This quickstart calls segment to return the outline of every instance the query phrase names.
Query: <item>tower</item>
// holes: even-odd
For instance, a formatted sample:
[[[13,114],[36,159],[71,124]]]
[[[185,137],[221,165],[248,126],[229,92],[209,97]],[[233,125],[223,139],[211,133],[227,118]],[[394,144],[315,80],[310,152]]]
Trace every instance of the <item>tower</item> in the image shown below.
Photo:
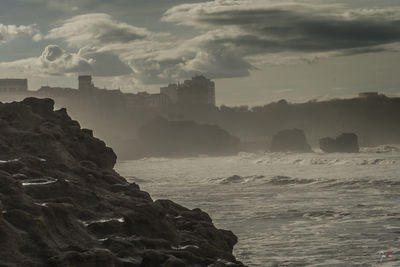
[[[78,77],[79,85],[79,87],[78,87],[80,91],[89,91],[93,89],[94,87],[93,83],[92,82],[92,76],[88,75],[82,75]]]

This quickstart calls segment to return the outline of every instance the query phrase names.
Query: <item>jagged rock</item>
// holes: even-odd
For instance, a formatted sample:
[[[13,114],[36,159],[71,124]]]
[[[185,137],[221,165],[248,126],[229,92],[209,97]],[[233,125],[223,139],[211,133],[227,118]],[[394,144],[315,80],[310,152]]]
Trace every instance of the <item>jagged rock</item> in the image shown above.
[[[319,140],[320,149],[327,153],[341,152],[348,153],[357,153],[359,152],[359,148],[358,139],[357,135],[353,133],[344,133],[339,136],[335,138],[326,137]]]
[[[288,130],[283,130],[274,135],[271,142],[270,151],[275,152],[312,152],[310,145],[307,143],[305,135],[303,131],[299,129],[286,129]]]
[[[54,102],[48,99],[30,98],[18,103],[0,104],[0,135],[1,145],[10,149],[0,150],[0,266],[7,266],[196,266],[205,266],[227,262],[231,266],[243,266],[232,254],[232,250],[237,241],[232,232],[214,228],[210,216],[198,209],[189,210],[171,201],[161,200],[153,202],[148,193],[141,191],[138,185],[129,183],[112,169],[117,159],[114,152],[101,141],[94,137],[91,130],[81,130],[79,124],[71,119],[64,110],[53,111]]]

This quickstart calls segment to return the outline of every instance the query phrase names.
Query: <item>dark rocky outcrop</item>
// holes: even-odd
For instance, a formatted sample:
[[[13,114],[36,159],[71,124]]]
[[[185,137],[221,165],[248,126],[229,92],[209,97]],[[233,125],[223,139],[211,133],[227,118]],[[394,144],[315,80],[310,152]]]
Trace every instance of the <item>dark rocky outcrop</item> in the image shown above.
[[[359,152],[359,148],[358,139],[357,135],[353,133],[344,133],[339,136],[335,138],[326,137],[319,140],[319,144],[322,151],[329,153],[339,152],[350,153],[357,153]]]
[[[141,151],[141,155],[137,155],[138,157],[149,156],[159,156],[178,157],[195,156],[203,154],[214,156],[225,155],[239,152],[240,140],[218,126],[214,125],[199,124],[193,121],[171,121],[161,117],[157,117],[146,124],[139,130],[137,144],[136,148]]]
[[[101,141],[93,137],[92,131],[82,129],[76,121],[71,120],[64,109],[53,111],[53,100],[29,98],[21,102],[0,105],[0,266],[7,266],[227,266],[243,266],[232,256],[232,249],[238,239],[229,231],[216,229],[208,215],[199,209],[190,210],[167,200],[152,201],[148,193],[141,191],[136,184],[129,183],[112,169],[117,159],[114,152]]]
[[[274,135],[271,142],[270,151],[275,152],[312,152],[310,145],[307,142],[305,135],[303,131],[299,129],[286,129],[288,130],[283,130]]]

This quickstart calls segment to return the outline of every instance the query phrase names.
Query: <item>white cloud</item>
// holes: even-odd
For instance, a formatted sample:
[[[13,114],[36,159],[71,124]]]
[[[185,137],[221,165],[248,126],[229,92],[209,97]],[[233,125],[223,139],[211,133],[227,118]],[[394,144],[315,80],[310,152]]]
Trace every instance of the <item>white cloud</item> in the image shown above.
[[[76,16],[61,22],[61,25],[51,30],[46,36],[47,39],[63,39],[70,47],[95,46],[101,46],[109,44],[116,44],[120,43],[124,44],[145,39],[150,34],[146,29],[132,26],[132,25],[114,20],[109,15],[101,13],[95,13],[91,14],[88,14]]]
[[[23,36],[27,36],[32,37],[33,41],[38,41],[42,39],[42,36],[37,26],[35,25],[26,25],[28,26],[22,25],[10,25],[0,24],[0,43],[5,43],[13,40],[19,37]]]
[[[33,57],[19,60],[11,62],[4,62],[0,63],[0,67],[5,68],[20,70],[30,73],[32,75],[62,75],[70,73],[89,72],[93,63],[93,59],[86,59],[76,54],[66,52],[58,46],[54,45],[48,45],[39,57]]]
[[[90,59],[91,63],[91,69],[90,74],[96,76],[101,76],[106,77],[127,75],[132,73],[132,70],[126,63],[122,62],[118,56],[112,53],[108,52],[101,52],[97,49],[93,47],[84,47],[78,51],[78,56],[86,59]]]

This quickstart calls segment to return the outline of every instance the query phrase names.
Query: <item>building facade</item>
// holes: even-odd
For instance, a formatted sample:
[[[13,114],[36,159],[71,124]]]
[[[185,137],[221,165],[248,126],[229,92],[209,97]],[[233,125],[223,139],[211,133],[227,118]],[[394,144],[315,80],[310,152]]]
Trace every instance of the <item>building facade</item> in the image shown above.
[[[175,104],[176,103],[178,102],[178,85],[176,84],[170,84],[166,87],[161,87],[160,89],[160,93],[166,95],[170,99],[171,103]]]
[[[186,104],[209,104],[215,106],[215,83],[209,79],[206,78],[202,75],[193,77],[191,80],[185,80],[184,83],[178,86],[178,97],[179,103]]]
[[[28,90],[28,80],[26,79],[0,79],[0,92],[4,93],[25,92]]]
[[[177,103],[187,105],[209,105],[216,106],[215,93],[215,83],[202,75],[193,77],[191,80],[185,80],[184,83],[179,84],[171,84],[167,87],[160,88],[160,93],[168,96],[172,103]]]

